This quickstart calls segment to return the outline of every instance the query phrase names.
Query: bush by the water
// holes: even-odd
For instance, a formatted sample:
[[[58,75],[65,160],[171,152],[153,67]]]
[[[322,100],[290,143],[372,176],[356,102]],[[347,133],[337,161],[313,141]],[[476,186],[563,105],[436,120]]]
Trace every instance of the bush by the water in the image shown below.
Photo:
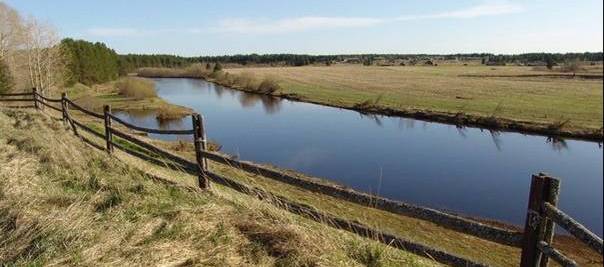
[[[275,78],[271,77],[266,77],[260,84],[258,87],[257,91],[267,94],[271,94],[279,90],[280,88]]]
[[[156,92],[154,83],[152,81],[140,78],[128,78],[119,81],[115,84],[118,90],[120,95],[121,95],[138,99],[148,98],[153,97],[158,97]]]

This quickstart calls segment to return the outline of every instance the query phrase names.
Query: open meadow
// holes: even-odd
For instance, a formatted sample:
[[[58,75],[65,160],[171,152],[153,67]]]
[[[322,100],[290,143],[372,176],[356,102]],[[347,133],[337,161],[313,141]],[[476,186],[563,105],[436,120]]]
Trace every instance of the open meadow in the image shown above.
[[[598,131],[602,129],[603,79],[570,78],[570,73],[551,72],[523,66],[446,65],[434,66],[376,66],[342,65],[327,66],[280,67],[262,68],[233,68],[224,70],[230,74],[252,76],[258,79],[270,78],[277,81],[280,88],[277,94],[288,96],[304,101],[348,108],[374,110],[414,111],[437,112],[495,118],[546,125],[550,125],[571,131]],[[581,71],[583,75],[597,76],[602,74],[602,66],[589,66]],[[567,76],[550,76],[558,74]]]

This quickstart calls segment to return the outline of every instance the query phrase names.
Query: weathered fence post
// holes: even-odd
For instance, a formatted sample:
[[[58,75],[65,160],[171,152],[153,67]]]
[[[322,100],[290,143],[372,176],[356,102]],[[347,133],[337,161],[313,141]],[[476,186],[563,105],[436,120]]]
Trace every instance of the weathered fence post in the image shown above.
[[[111,119],[109,115],[111,114],[111,108],[109,105],[105,105],[104,108],[104,123],[105,129],[106,149],[107,151],[110,155],[113,151],[112,139],[111,128],[110,130],[111,124]]]
[[[198,180],[200,188],[204,189],[208,189],[210,185],[206,175],[208,168],[207,164],[207,160],[203,156],[201,152],[207,150],[207,144],[205,130],[203,124],[203,117],[199,114],[196,113],[192,115],[192,119],[194,132],[194,143],[196,155],[196,159],[199,170]]]
[[[61,103],[62,115],[63,123],[66,124],[67,124],[68,120],[67,118],[68,107],[66,101],[67,98],[66,93],[62,93],[61,96]]]
[[[38,96],[37,92],[37,88],[33,87],[32,89],[33,95],[33,100],[35,109],[39,109]]]
[[[552,177],[545,175],[547,174],[540,173],[540,176],[545,176],[545,185],[546,193],[544,201],[549,203],[554,206],[557,206],[559,197],[560,187],[560,183],[559,179]],[[555,225],[553,221],[547,217],[543,217],[545,221],[543,222],[544,227],[544,231],[543,241],[551,245],[552,244],[555,232]],[[548,267],[549,258],[543,254],[540,264],[541,267]]]
[[[554,228],[553,224],[547,220],[544,215],[543,206],[544,202],[550,202],[555,199],[556,203],[559,189],[559,181],[541,173],[538,175],[533,175],[532,177],[525,225],[520,267],[533,267],[542,265],[542,252],[537,248],[537,244],[541,241],[552,241],[550,240],[544,240],[553,238]],[[547,264],[547,259],[544,263]]]

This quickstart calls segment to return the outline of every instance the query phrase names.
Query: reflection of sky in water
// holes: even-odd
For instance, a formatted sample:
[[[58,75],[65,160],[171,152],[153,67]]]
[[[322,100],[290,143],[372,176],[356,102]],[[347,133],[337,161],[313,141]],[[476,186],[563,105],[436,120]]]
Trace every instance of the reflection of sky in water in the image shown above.
[[[360,114],[356,112],[244,93],[198,80],[178,79],[157,79],[158,95],[170,102],[190,107],[204,115],[209,138],[221,144],[225,152],[239,155],[242,159],[268,163],[336,181],[364,191],[377,191],[384,196],[413,203],[517,223],[523,223],[531,174],[543,171],[562,178],[561,207],[598,233],[602,234],[602,186],[602,148],[596,143],[571,140],[549,139],[545,137],[467,128],[402,118]],[[120,114],[119,116],[142,126],[176,129],[191,128],[190,118],[159,124],[153,114]]]

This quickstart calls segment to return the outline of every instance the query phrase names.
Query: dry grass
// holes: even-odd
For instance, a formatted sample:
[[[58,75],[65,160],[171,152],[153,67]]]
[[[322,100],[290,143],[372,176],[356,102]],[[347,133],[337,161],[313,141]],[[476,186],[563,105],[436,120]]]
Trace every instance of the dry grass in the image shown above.
[[[141,68],[137,70],[137,74],[142,77],[173,78],[177,77],[180,78],[203,78],[207,76],[212,73],[211,69],[206,69],[205,65],[201,64],[193,64],[185,68]]]
[[[119,80],[116,84],[116,87],[120,95],[140,100],[140,99],[151,98],[157,97],[157,93],[155,88],[155,84],[151,81],[145,79],[139,78],[134,78],[131,77]]]
[[[409,240],[430,246],[494,266],[512,266],[518,264],[520,249],[502,245],[447,229],[430,222],[370,208],[316,193],[312,193],[298,187],[278,182],[258,175],[254,175],[225,165],[210,162],[210,169],[217,173],[244,183],[264,190],[299,203],[305,204],[332,215],[352,221],[356,221],[383,231],[395,234]],[[562,237],[557,237],[555,242],[557,247],[581,264],[587,266],[602,266],[601,257],[576,240]],[[355,244],[360,247],[351,256],[351,244],[347,243],[345,249],[348,256],[363,264],[368,264],[372,262],[388,262],[398,257],[389,250],[382,252],[383,247],[379,246],[363,244]],[[175,177],[174,181],[192,186],[196,186],[196,177],[184,176],[178,172],[163,169],[159,170],[152,165],[124,156],[131,163],[146,171],[151,171],[163,177]],[[187,158],[194,161],[194,155],[190,144],[175,143],[146,139],[158,146],[170,149]],[[231,190],[215,185],[222,196],[231,198],[235,201],[239,201],[237,197],[232,198],[233,194],[222,194]],[[304,179],[317,179],[288,171],[289,174],[298,176]],[[241,205],[250,205],[246,202]]]
[[[603,84],[601,80],[569,79],[546,77],[484,77],[496,75],[551,74],[549,71],[535,71],[528,67],[515,67],[457,66],[451,65],[434,67],[418,66],[366,67],[361,66],[342,65],[326,67],[307,66],[301,67],[252,68],[227,69],[230,74],[263,77],[270,76],[277,80],[281,94],[294,95],[301,100],[351,108],[363,103],[368,103],[383,95],[378,107],[407,111],[416,110],[466,114],[489,117],[499,104],[501,109],[494,115],[498,118],[547,124],[568,120],[566,127],[593,131],[602,129]],[[594,66],[585,71],[592,73],[595,67],[602,73],[602,66]],[[465,75],[474,75],[483,77],[462,77]]]
[[[378,246],[385,251],[379,255],[380,266],[410,265],[415,266],[432,266],[436,264],[426,259],[388,248],[350,234],[344,233],[290,214],[249,197],[218,187],[209,192],[191,192],[155,182],[136,168],[121,162],[119,153],[114,157],[85,145],[66,130],[62,124],[43,115],[22,111],[0,110],[0,217],[0,264],[9,266],[84,265],[257,266],[361,266],[358,255],[374,253],[349,253],[350,244],[359,244],[359,248]],[[171,178],[180,179],[189,178],[175,173]]]
[[[69,98],[75,100],[76,103],[90,110],[94,110],[98,112],[102,111],[103,105],[111,105],[113,111],[125,110],[135,112],[147,112],[152,111],[157,114],[157,119],[161,121],[166,121],[174,119],[178,119],[193,113],[193,109],[177,105],[171,104],[162,99],[157,96],[154,88],[154,84],[150,81],[139,78],[125,78],[117,81],[103,84],[94,85],[90,87],[83,85],[77,84],[73,87],[66,90]],[[148,89],[143,89],[143,91],[149,91],[149,82],[153,87],[153,96],[149,97],[134,97],[121,93],[124,84],[138,84],[139,80],[143,80],[144,86]],[[140,87],[140,85],[136,85],[127,88],[135,88]],[[143,93],[150,95],[150,93]]]

